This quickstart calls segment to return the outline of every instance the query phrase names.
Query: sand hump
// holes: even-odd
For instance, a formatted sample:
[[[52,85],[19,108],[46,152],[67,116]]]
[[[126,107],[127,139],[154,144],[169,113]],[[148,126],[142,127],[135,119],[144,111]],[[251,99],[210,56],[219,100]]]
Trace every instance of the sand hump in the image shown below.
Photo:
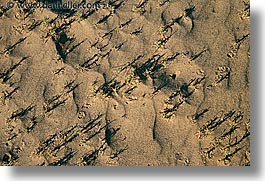
[[[64,3],[70,1],[34,0],[21,1],[23,8],[13,1],[0,0],[0,119],[0,165],[83,166],[229,166],[250,166],[250,135],[249,94],[250,80],[249,76],[250,54],[250,9],[248,0],[222,0],[217,1],[201,0],[149,0],[71,1],[73,3],[90,3],[89,8],[68,7],[63,9],[29,7],[27,3],[36,3],[40,6],[45,3]]]

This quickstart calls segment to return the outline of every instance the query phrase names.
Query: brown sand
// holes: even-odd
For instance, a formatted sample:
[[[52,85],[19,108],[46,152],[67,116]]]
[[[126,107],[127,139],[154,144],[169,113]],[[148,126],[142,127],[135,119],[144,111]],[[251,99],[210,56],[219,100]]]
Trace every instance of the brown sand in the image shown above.
[[[0,12],[0,119],[0,165],[52,165],[143,166],[162,166],[203,165],[207,166],[238,165],[242,166],[250,165],[249,74],[249,34],[250,24],[248,0],[173,0],[169,1],[149,0],[114,0],[109,7],[101,8],[94,12],[79,10],[73,13],[66,12],[59,14],[49,9],[5,9],[6,0],[0,0],[2,6]]]

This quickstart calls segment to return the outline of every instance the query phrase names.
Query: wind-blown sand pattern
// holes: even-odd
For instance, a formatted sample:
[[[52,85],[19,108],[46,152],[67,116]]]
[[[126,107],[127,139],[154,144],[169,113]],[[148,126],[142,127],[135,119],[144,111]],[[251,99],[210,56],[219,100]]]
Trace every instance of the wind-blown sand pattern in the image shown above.
[[[0,98],[0,165],[81,166],[244,166],[250,165],[250,88],[249,68],[250,64],[250,9],[248,0],[115,0],[107,1],[99,0],[90,2],[101,4],[99,9],[68,10],[62,11],[47,9],[32,9],[6,8],[7,0],[0,0]],[[30,0],[26,2],[37,2]]]

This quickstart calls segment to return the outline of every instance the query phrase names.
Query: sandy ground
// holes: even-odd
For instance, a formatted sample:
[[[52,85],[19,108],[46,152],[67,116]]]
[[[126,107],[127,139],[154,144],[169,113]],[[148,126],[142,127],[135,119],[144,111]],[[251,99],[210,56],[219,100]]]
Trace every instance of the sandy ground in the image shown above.
[[[101,4],[99,9],[58,11],[47,9],[32,9],[6,8],[7,0],[0,0],[0,139],[0,165],[83,166],[222,166],[250,166],[250,106],[249,95],[250,80],[249,73],[250,57],[249,48],[250,30],[249,1],[235,0],[129,0],[95,1]]]

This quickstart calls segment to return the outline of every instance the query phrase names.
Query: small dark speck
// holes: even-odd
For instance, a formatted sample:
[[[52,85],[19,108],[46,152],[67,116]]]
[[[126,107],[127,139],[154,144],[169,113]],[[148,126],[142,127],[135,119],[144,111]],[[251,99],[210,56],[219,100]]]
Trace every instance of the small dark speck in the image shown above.
[[[176,74],[174,74],[170,75],[171,78],[175,80],[176,78]]]
[[[10,156],[6,154],[4,154],[3,158],[3,162],[4,162],[8,163],[10,160]]]

